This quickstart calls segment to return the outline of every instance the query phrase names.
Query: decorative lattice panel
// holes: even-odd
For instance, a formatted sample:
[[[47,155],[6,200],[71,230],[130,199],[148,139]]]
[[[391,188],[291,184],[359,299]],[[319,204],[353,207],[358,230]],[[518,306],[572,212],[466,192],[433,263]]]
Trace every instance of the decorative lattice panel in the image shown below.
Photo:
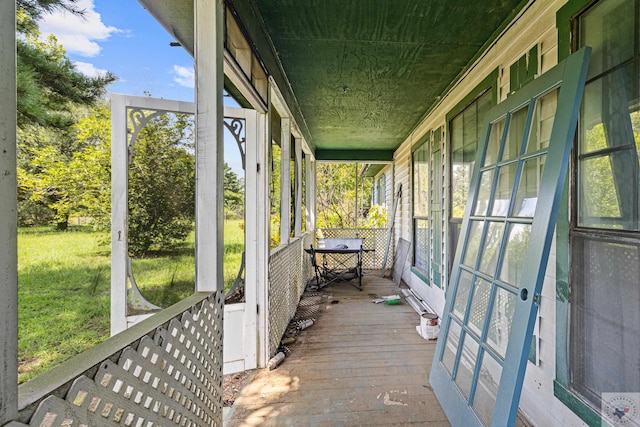
[[[28,425],[42,427],[75,426],[111,426],[143,427],[174,425],[179,426],[222,426],[222,337],[223,295],[215,293],[201,303],[139,340],[136,345],[125,348],[117,358],[109,357],[99,365],[93,378],[83,374],[75,380],[64,399],[51,394],[41,402]]]
[[[368,270],[377,270],[381,269],[382,264],[384,257],[387,243],[388,229],[378,228],[336,229],[322,229],[322,237],[327,238],[363,238],[363,245],[364,249],[374,249],[374,251],[365,253],[363,259],[363,269]],[[389,268],[394,256],[394,240],[393,233],[389,250],[387,268]]]
[[[311,276],[311,270],[309,257],[303,249],[304,244],[310,245],[313,240],[312,235],[305,235],[304,237],[296,240],[286,246],[271,254],[269,262],[269,345],[270,355],[274,354],[279,346],[280,341],[290,321],[295,314],[298,303],[305,288],[307,281]]]

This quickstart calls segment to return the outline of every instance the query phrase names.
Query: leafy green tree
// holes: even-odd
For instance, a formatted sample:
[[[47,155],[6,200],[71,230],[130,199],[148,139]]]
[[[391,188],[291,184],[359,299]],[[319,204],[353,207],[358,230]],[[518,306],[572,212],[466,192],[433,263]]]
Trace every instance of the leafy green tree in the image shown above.
[[[153,119],[142,129],[133,149],[133,157],[129,169],[129,249],[135,255],[142,255],[154,250],[169,249],[186,238],[192,229],[195,215],[195,166],[192,116],[179,114],[165,114]]]
[[[244,182],[232,169],[225,161],[224,166],[224,205],[225,217],[237,219],[242,218],[244,213]]]
[[[21,202],[20,218],[22,225],[37,224],[39,217],[48,220],[54,219],[60,229],[65,229],[71,214],[89,216],[96,221],[95,225],[102,229],[109,220],[110,186],[110,112],[106,103],[89,110],[82,109],[75,112],[77,123],[66,132],[37,125],[31,125],[19,131],[22,143],[18,171],[18,183]],[[72,140],[73,149],[68,153],[64,153],[59,142],[68,138]],[[50,215],[43,215],[44,206],[51,211]]]
[[[17,94],[19,194],[19,219],[22,224],[37,224],[54,219],[60,229],[65,229],[71,208],[69,200],[73,197],[68,183],[70,171],[66,169],[73,164],[78,165],[77,152],[84,150],[86,144],[74,137],[78,108],[94,106],[101,98],[107,85],[116,79],[110,72],[95,78],[85,76],[76,70],[63,48],[53,36],[41,41],[37,22],[44,14],[59,10],[65,10],[82,16],[83,11],[78,7],[78,0],[17,0]]]
[[[371,192],[374,184],[371,179],[356,178],[358,170],[356,164],[321,163],[317,167],[317,192],[316,196],[317,214],[317,228],[353,228],[366,226],[369,222],[365,220],[369,209],[368,203],[371,199]],[[356,184],[357,186],[358,199],[356,202]]]

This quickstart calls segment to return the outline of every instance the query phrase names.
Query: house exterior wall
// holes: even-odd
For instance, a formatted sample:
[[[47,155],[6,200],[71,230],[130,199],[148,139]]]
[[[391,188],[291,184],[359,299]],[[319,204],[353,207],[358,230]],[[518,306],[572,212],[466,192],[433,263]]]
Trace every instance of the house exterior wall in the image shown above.
[[[476,62],[450,91],[442,97],[440,102],[406,139],[394,155],[394,177],[396,184],[402,182],[403,192],[401,208],[396,217],[396,235],[411,241],[413,233],[412,214],[411,152],[417,141],[423,140],[430,131],[445,126],[445,176],[443,182],[443,218],[450,218],[451,181],[450,176],[451,165],[449,125],[447,115],[467,99],[469,94],[488,76],[497,69],[496,94],[497,102],[505,101],[510,91],[510,66],[533,48],[537,47],[538,70],[536,77],[558,64],[558,31],[556,27],[556,12],[567,2],[562,0],[542,0],[531,2],[520,15]],[[535,363],[528,363],[520,405],[521,412],[535,425],[562,425],[577,426],[586,424],[575,413],[554,395],[554,382],[556,375],[556,239],[554,239],[546,273],[536,328],[537,336],[537,350]],[[441,316],[444,308],[448,266],[443,267],[443,290],[414,271],[410,254],[405,267],[403,279],[415,291]],[[443,241],[444,259],[449,260],[449,233],[446,229]]]
[[[390,164],[382,168],[373,178],[374,186],[372,192],[372,205],[384,206],[387,214],[387,221],[389,221],[392,215],[393,201],[394,194],[393,187],[393,166]],[[382,195],[383,199],[379,200],[377,195],[379,190],[379,184],[380,180],[384,180],[384,188],[382,188]]]

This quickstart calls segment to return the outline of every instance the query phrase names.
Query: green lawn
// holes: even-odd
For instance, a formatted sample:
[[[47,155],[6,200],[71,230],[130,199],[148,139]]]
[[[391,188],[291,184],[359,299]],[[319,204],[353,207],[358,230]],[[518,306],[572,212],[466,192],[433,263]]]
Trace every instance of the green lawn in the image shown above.
[[[66,232],[57,232],[50,228],[20,228],[18,237],[19,317],[19,382],[23,382],[109,337],[110,283],[110,247],[104,236],[86,227],[72,227]],[[136,280],[146,298],[157,305],[166,307],[191,294],[194,288],[194,240],[192,235],[178,250],[132,261]],[[225,221],[225,280],[227,289],[236,277],[244,247],[241,220]]]

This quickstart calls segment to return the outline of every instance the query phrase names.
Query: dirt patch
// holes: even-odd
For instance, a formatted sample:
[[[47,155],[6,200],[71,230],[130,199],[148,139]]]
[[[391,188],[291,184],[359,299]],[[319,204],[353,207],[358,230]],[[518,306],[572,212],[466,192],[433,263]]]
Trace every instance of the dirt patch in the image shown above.
[[[318,292],[305,292],[301,298],[296,313],[284,333],[283,340],[289,339],[293,339],[292,344],[300,332],[300,324],[306,320],[317,321],[324,311],[327,303],[335,304],[340,301],[333,300],[331,295]],[[244,387],[250,380],[256,370],[251,370],[223,376],[223,407],[231,407]],[[289,345],[282,343],[277,351],[282,351],[288,356],[293,349]]]
[[[223,390],[223,407],[231,407],[247,382],[249,378],[252,371],[245,371],[236,373],[223,376],[222,386]]]

